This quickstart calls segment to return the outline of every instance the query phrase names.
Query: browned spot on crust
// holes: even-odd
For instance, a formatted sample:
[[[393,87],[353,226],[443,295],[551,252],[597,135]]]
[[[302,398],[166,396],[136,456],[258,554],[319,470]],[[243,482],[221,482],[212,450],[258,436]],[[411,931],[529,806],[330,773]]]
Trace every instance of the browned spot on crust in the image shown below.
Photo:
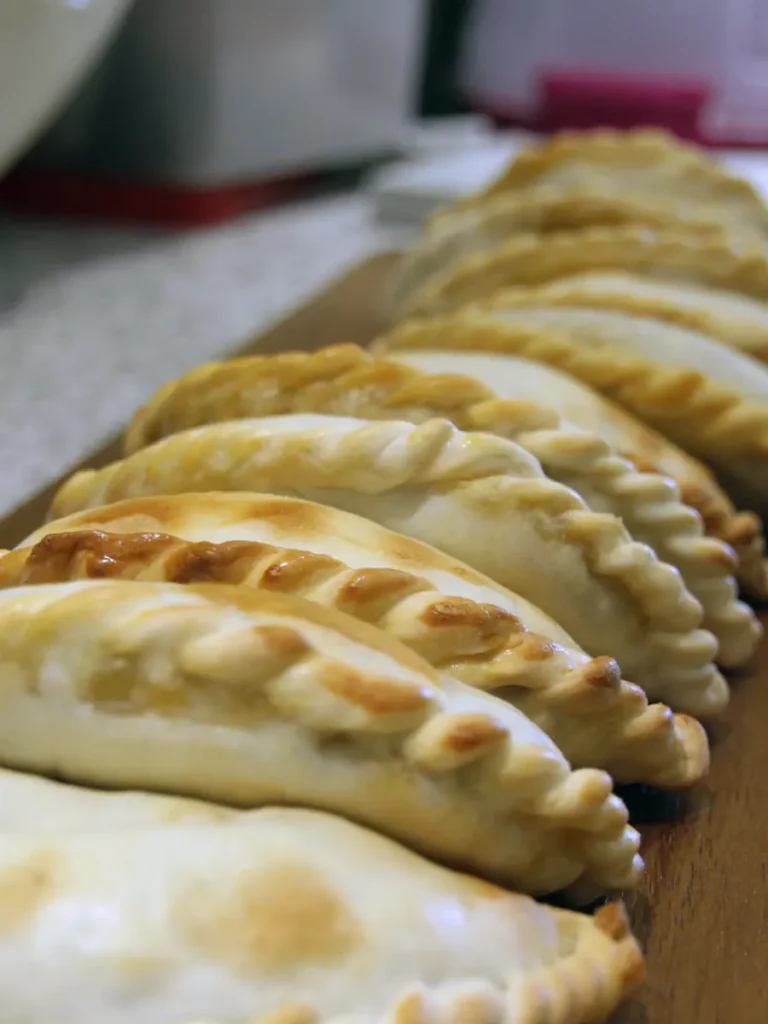
[[[468,627],[493,635],[515,630],[521,625],[519,619],[510,613],[492,604],[480,603],[458,597],[446,597],[445,599],[437,600],[424,610],[421,616],[422,622],[431,627]]]
[[[233,502],[231,506],[232,523],[236,525],[246,522],[250,516],[261,521],[272,522],[277,527],[293,533],[313,535],[322,534],[327,531],[334,533],[333,511],[323,506],[304,501],[278,497],[265,496],[254,499],[250,510],[249,503]],[[221,507],[224,512],[227,505],[222,501]]]
[[[455,716],[455,724],[447,735],[444,742],[446,747],[450,750],[459,753],[468,753],[476,749],[507,738],[507,731],[487,715],[472,713],[467,713]]]
[[[391,678],[366,676],[340,663],[334,662],[321,668],[322,684],[328,691],[374,715],[402,714],[419,710],[427,704],[429,697],[426,687],[422,689],[414,683],[399,681]]]
[[[39,910],[53,899],[59,886],[60,864],[56,849],[43,847],[36,850],[23,860],[4,868],[0,873],[0,935],[22,929],[32,923]]]
[[[289,550],[282,553],[278,559],[266,568],[259,583],[264,589],[286,592],[294,591],[304,586],[317,574],[340,568],[342,563],[332,557],[310,552]]]
[[[392,1013],[392,1024],[423,1024],[425,1019],[423,998],[421,994],[415,991],[407,994],[400,999],[395,1006]]]
[[[187,891],[180,893],[172,912],[174,924],[183,942],[204,957],[217,961],[246,976],[260,972],[287,973],[311,966],[326,966],[355,952],[361,944],[360,927],[340,898],[319,875],[303,864],[285,861],[266,870],[244,870],[234,877],[224,877],[211,881],[201,879]]]
[[[427,588],[423,581],[416,579],[413,575],[400,570],[378,569],[362,569],[355,571],[338,591],[339,601],[353,605],[360,605],[403,596],[408,593]]]
[[[246,1024],[315,1024],[318,1015],[309,1007],[299,1004],[292,1004],[283,1006],[274,1011],[249,1020]]]
[[[282,659],[293,660],[303,657],[311,651],[311,647],[294,628],[277,625],[254,626],[255,631],[263,641],[269,653]]]
[[[124,575],[129,564],[151,561],[179,542],[175,538],[162,534],[150,533],[128,534],[110,534],[97,530],[49,534],[30,550],[20,578],[20,583],[33,583],[54,582],[84,576],[92,578],[109,578]]]
[[[594,917],[594,922],[600,930],[614,941],[618,942],[630,934],[629,924],[623,907],[618,901],[606,905],[598,909]]]
[[[589,686],[602,689],[615,689],[621,684],[621,673],[618,663],[613,659],[606,656],[600,656],[592,659],[584,668],[583,675],[584,682]]]
[[[274,549],[269,546],[257,542],[237,541],[229,541],[218,544],[205,542],[179,543],[177,549],[170,554],[166,562],[164,575],[167,580],[181,584],[195,582],[217,581],[237,584],[243,581],[251,567],[253,562]]]
[[[525,661],[533,662],[544,661],[553,655],[556,650],[556,644],[539,636],[525,632],[509,638],[509,646]]]

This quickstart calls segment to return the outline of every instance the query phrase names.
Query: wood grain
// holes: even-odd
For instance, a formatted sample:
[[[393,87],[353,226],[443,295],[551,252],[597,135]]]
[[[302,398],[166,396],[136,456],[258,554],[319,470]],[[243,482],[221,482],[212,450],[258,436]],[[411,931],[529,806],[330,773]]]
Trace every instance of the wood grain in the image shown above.
[[[626,898],[635,931],[647,949],[648,980],[636,998],[616,1013],[610,1024],[768,1024],[768,640],[764,641],[752,671],[733,680],[734,694],[727,722],[714,731],[712,769],[707,783],[686,794],[662,794],[637,787],[622,792],[643,835],[647,875],[641,891]],[[368,342],[380,327],[376,312],[392,256],[380,256],[366,262],[266,333],[239,346],[237,353],[311,349],[340,341]],[[42,522],[56,483],[40,492],[0,523],[0,545],[9,548],[21,540]],[[102,465],[119,455],[119,443],[114,439],[77,467]],[[768,613],[761,614],[768,628]]]

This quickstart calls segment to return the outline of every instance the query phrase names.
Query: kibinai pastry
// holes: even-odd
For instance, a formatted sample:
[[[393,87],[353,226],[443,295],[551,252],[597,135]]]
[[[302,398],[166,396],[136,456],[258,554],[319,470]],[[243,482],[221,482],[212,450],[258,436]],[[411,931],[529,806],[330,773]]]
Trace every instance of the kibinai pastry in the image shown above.
[[[601,129],[594,131],[568,131],[557,133],[545,141],[520,149],[509,165],[486,189],[464,201],[468,203],[483,201],[489,197],[535,186],[566,187],[586,187],[665,199],[679,210],[692,207],[735,227],[768,234],[768,209],[751,184],[727,171],[699,148],[682,142],[668,133],[646,129],[626,131]]]
[[[547,347],[546,332],[555,333],[575,345],[582,360],[593,363],[612,382],[603,389],[686,449],[711,464],[740,501],[764,516],[768,515],[768,368],[750,357],[701,334],[657,320],[609,310],[547,304],[501,293],[477,307],[479,312],[503,323],[543,333],[542,344]]]
[[[635,882],[640,868],[637,833],[627,825],[627,809],[611,792],[610,776],[593,768],[572,772],[558,748],[522,714],[505,702],[439,674],[409,649],[368,624],[301,598],[218,584],[189,585],[89,580],[0,591],[0,762],[11,768],[57,774],[69,780],[121,788],[144,788],[250,807],[280,802],[334,811],[372,826],[430,855],[535,893],[570,887],[574,899]]]
[[[630,226],[598,227],[577,231],[518,235],[488,251],[469,255],[428,280],[424,286],[412,293],[396,312],[400,316],[433,316],[450,312],[511,286],[532,286],[579,274],[612,271],[626,271],[646,277],[716,288],[738,293],[764,301],[768,293],[768,261],[761,246],[713,234],[704,236],[699,232],[686,233],[682,228],[655,229]]]
[[[633,541],[619,518],[592,512],[572,490],[546,478],[535,458],[514,443],[488,434],[460,432],[445,420],[432,420],[417,426],[401,421],[366,422],[359,419],[306,414],[217,423],[176,434],[103,469],[78,472],[60,488],[52,503],[52,518],[132,496],[218,490],[287,493],[348,510],[440,548],[523,595],[562,625],[589,654],[615,656],[625,674],[655,698],[691,714],[711,713],[726,704],[727,687],[712,663],[717,644],[711,633],[701,629],[702,607],[686,590],[677,571],[657,559],[651,548]]]
[[[533,298],[547,305],[561,304],[570,306],[609,310],[640,316],[646,316],[692,329],[740,350],[763,362],[768,362],[768,295],[762,300],[733,292],[674,281],[668,281],[631,274],[607,272],[577,275],[550,282],[535,289],[521,289],[521,295],[529,299]]]
[[[715,211],[692,206],[680,206],[658,197],[577,185],[569,188],[544,186],[521,191],[504,191],[457,209],[450,206],[434,215],[398,264],[388,295],[388,306],[395,311],[436,274],[443,272],[466,256],[486,252],[521,233],[543,233],[569,231],[600,226],[642,225],[657,229],[666,229],[673,225],[690,233],[723,235],[723,226]],[[749,232],[745,225],[738,235],[749,237]]]
[[[153,520],[154,529],[176,528],[183,536],[217,535],[217,542],[181,539],[161,532],[113,533],[90,529],[48,534],[31,547],[22,548],[0,559],[0,586],[14,586],[95,578],[191,583],[224,582],[301,596],[374,624],[456,679],[510,701],[546,732],[575,767],[604,767],[618,782],[642,782],[668,787],[688,786],[699,780],[708,768],[708,743],[702,727],[685,715],[673,715],[664,705],[649,706],[642,690],[621,680],[616,662],[606,658],[590,659],[574,647],[562,647],[547,636],[531,632],[515,613],[528,611],[516,594],[492,593],[463,565],[434,571],[443,588],[414,572],[419,559],[432,565],[432,550],[412,541],[411,558],[381,558],[388,545],[400,550],[407,540],[337,510],[287,499],[284,524],[277,515],[282,499],[234,495],[191,495],[173,498],[137,499],[94,511],[94,519],[104,514],[111,529],[129,528],[136,515]],[[341,546],[332,530],[346,527],[360,538],[355,566],[326,553]],[[365,564],[366,546],[373,550],[369,560],[388,563],[374,567]],[[487,602],[487,596],[497,597],[503,604]],[[265,544],[263,537],[283,542]],[[391,565],[409,565],[409,572]]]
[[[479,429],[514,440],[538,459],[548,476],[576,490],[593,510],[621,516],[633,538],[654,547],[660,558],[679,569],[689,590],[703,604],[705,626],[718,638],[720,663],[739,666],[751,657],[762,633],[753,611],[736,599],[734,551],[717,540],[703,537],[703,525],[697,512],[683,506],[674,483],[658,475],[640,474],[599,435],[573,429],[554,411],[536,403],[537,396],[549,393],[536,380],[514,392],[515,384],[524,377],[498,356],[496,366],[488,366],[482,383],[472,379],[472,361],[451,366],[451,353],[424,352],[425,370],[450,371],[440,375],[382,361],[376,362],[361,352],[359,366],[328,379],[326,372],[327,354],[304,355],[301,387],[295,388],[296,356],[255,357],[230,364],[210,364],[206,377],[194,370],[190,382],[182,376],[176,389],[162,388],[162,400],[150,399],[136,423],[149,436],[206,422],[233,419],[235,414],[257,416],[270,412],[288,413],[302,411],[352,415],[367,419],[399,418],[419,422],[443,414],[461,429]],[[512,395],[490,390],[496,374],[511,381]],[[130,446],[141,444],[140,429],[129,431]],[[318,379],[313,381],[310,368],[317,363]],[[523,398],[523,403],[498,399]]]
[[[240,813],[156,795],[97,793],[5,772],[0,778],[0,872],[5,885],[0,893],[2,1020],[30,1024],[167,1024],[171,1022],[223,1024],[410,1021],[416,1024],[451,1024],[462,1019],[477,1024],[588,1024],[603,1019],[643,976],[643,959],[619,904],[607,905],[593,917],[553,908],[432,864],[391,841],[340,818],[310,810],[273,807]],[[39,808],[53,811],[55,826]]]

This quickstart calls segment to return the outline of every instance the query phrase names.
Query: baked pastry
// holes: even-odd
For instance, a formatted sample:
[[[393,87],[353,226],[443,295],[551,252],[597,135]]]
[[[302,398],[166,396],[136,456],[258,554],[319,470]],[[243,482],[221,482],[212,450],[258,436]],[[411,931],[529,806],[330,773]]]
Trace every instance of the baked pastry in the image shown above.
[[[717,641],[701,628],[702,607],[685,589],[677,571],[659,561],[649,547],[633,542],[619,519],[592,512],[572,490],[546,478],[535,459],[514,443],[488,434],[460,432],[445,420],[433,420],[417,426],[401,421],[365,422],[358,419],[307,414],[220,423],[178,433],[105,468],[77,473],[54,496],[52,518],[131,496],[216,490],[261,491],[298,495],[356,513],[445,550],[526,597],[562,625],[589,654],[615,656],[625,673],[655,698],[693,715],[717,712],[727,701],[727,687],[712,663]]]
[[[278,499],[270,498],[227,501],[227,496],[192,495],[174,499],[143,499],[148,510],[157,507],[159,521],[170,517],[194,534],[196,528],[230,538],[217,543],[181,539],[161,533],[109,533],[86,530],[49,534],[32,547],[21,548],[0,559],[1,587],[100,578],[187,583],[222,582],[301,596],[374,624],[453,677],[509,701],[549,735],[574,767],[604,767],[618,782],[642,782],[669,787],[688,786],[701,779],[708,767],[708,742],[702,726],[686,716],[674,716],[663,704],[649,707],[642,690],[622,681],[615,662],[605,658],[591,659],[577,650],[560,647],[547,637],[530,632],[514,613],[496,604],[474,600],[438,590],[428,579],[394,567],[353,567],[326,553],[336,547],[334,533],[321,531],[317,552],[241,538],[270,535]],[[288,524],[303,511],[310,522],[327,511],[329,523],[341,529],[350,515],[297,502],[306,508],[288,508]],[[353,523],[378,554],[376,529]],[[307,544],[301,530],[284,532]],[[385,544],[405,540],[391,535],[383,537]],[[237,513],[249,516],[238,526]],[[231,519],[216,522],[216,512]],[[518,609],[514,594],[507,603]],[[421,546],[414,543],[416,559]]]
[[[614,396],[627,404],[626,393],[632,394],[636,411],[680,445],[711,464],[719,474],[727,477],[737,497],[764,516],[768,513],[768,367],[739,352],[701,334],[659,321],[608,310],[531,303],[501,293],[482,307],[496,319],[526,328],[554,331],[576,343],[590,358],[607,361],[607,349],[624,352],[631,358],[639,357],[653,368],[645,372],[634,371],[625,387],[614,387]]]
[[[451,1024],[458,1020],[504,1024],[585,1024],[603,1019],[643,976],[643,960],[618,903],[601,908],[594,917],[556,909],[439,867],[357,825],[314,811],[284,808],[232,813],[209,805],[190,805],[176,821],[181,801],[153,795],[96,793],[5,772],[0,778],[0,819],[2,827],[0,870],[9,884],[0,898],[5,939],[0,950],[4,1019],[32,1024],[134,1024],[204,1021],[214,1024],[405,1021]],[[41,805],[54,811],[56,826],[35,810]]]
[[[146,788],[251,807],[278,802],[332,810],[381,830],[424,852],[527,891],[541,893],[569,887],[575,899],[635,882],[641,867],[637,833],[627,826],[627,809],[611,792],[610,776],[591,768],[572,772],[556,746],[523,715],[504,702],[435,672],[425,661],[372,626],[300,598],[230,586],[88,581],[10,589],[0,592],[0,708],[0,762],[9,767],[58,774],[70,780],[122,788]]]
[[[201,366],[162,386],[135,415],[126,434],[125,450],[129,454],[169,434],[205,423],[254,415],[255,408],[269,414],[286,412],[287,395],[293,407],[315,407],[318,401],[329,402],[328,391],[335,396],[334,410],[358,415],[363,397],[367,403],[387,399],[387,391],[375,386],[361,389],[357,372],[369,373],[370,355],[354,345],[336,345],[311,353],[285,353],[275,356],[249,357]],[[543,365],[526,362],[528,376],[538,367],[543,390],[539,393],[565,417],[581,427],[604,436],[615,449],[642,470],[670,476],[679,486],[684,502],[699,511],[709,534],[732,546],[739,558],[739,580],[753,596],[768,597],[768,582],[761,522],[754,513],[738,512],[706,468],[656,432],[575,380]],[[419,347],[419,339],[423,338],[423,348],[439,348],[444,324],[430,321],[404,327],[374,344],[374,351],[386,352],[391,346],[398,356],[402,347]],[[465,427],[465,420],[456,420],[457,410],[444,393],[430,396],[432,401],[440,400],[441,413]],[[333,383],[358,379],[358,384],[347,405],[346,390]],[[405,409],[421,417],[423,407],[401,406]]]
[[[689,451],[710,464],[736,500],[762,515],[768,513],[768,476],[766,469],[768,406],[764,398],[768,371],[754,360],[702,336],[655,321],[612,314],[613,324],[597,320],[600,311],[574,309],[569,330],[570,310],[559,307],[538,307],[532,311],[505,306],[501,295],[490,304],[477,305],[458,316],[434,322],[433,330],[439,333],[439,347],[479,350],[522,356],[560,369],[606,395]],[[387,336],[386,347],[425,347],[420,324],[408,324]],[[545,326],[557,319],[557,328]],[[669,339],[674,350],[661,343]]]
[[[507,168],[485,190],[468,200],[477,202],[500,193],[540,186],[609,188],[627,193],[662,197],[682,209],[693,206],[731,225],[768,233],[768,212],[760,196],[748,182],[728,172],[700,148],[685,143],[665,132],[647,129],[624,131],[603,129],[594,131],[563,131],[542,142],[520,150]]]
[[[677,485],[683,503],[699,512],[707,535],[722,541],[735,551],[737,558],[736,574],[740,584],[751,597],[764,598],[768,596],[768,565],[761,519],[754,512],[738,511],[711,471],[700,462],[644,423],[579,380],[544,363],[506,353],[490,351],[479,352],[472,348],[474,327],[470,328],[468,351],[441,347],[446,337],[455,338],[454,324],[438,320],[411,324],[383,337],[373,348],[384,356],[432,373],[440,367],[471,375],[493,389],[502,398],[513,399],[540,396],[565,419],[582,429],[601,436],[622,457],[630,460],[640,472],[668,477]],[[538,456],[548,475],[555,475],[537,450],[529,449]],[[664,559],[676,564],[675,556],[659,552]],[[723,568],[728,569],[727,559],[722,559]],[[462,318],[459,328],[468,322]]]
[[[432,217],[411,247],[406,250],[395,272],[388,296],[388,305],[394,313],[434,275],[446,270],[464,257],[488,251],[521,233],[543,233],[569,231],[600,226],[644,225],[655,229],[680,228],[689,233],[723,236],[723,225],[716,210],[687,205],[650,194],[637,194],[620,190],[609,191],[601,184],[599,188],[581,185],[571,187],[545,186],[522,190],[506,190],[458,209],[449,206]],[[749,239],[749,230],[745,224],[738,235]]]
[[[579,275],[554,281],[535,289],[535,297],[548,305],[558,304],[608,310],[655,318],[697,331],[740,350],[763,362],[768,362],[768,302],[734,292],[703,287],[688,283],[655,279],[632,274],[607,272]]]
[[[452,311],[511,286],[531,286],[578,274],[609,271],[626,271],[646,277],[691,283],[743,294],[763,301],[768,293],[768,261],[761,246],[729,242],[725,236],[690,233],[675,227],[657,230],[629,225],[612,228],[598,227],[577,231],[519,235],[489,251],[468,256],[429,280],[424,286],[412,294],[399,310],[401,316],[437,315]]]
[[[481,384],[472,378],[482,373],[482,354],[474,374],[472,358],[458,366],[449,361],[463,358],[459,353],[423,352],[427,374],[406,366],[373,361],[361,351],[359,365],[330,379],[326,376],[327,353],[305,353],[301,387],[295,386],[297,355],[262,357],[210,365],[205,376],[193,371],[191,382],[183,376],[173,390],[163,386],[161,403],[152,398],[139,417],[151,437],[170,427],[177,429],[244,416],[305,411],[352,415],[371,420],[395,417],[417,422],[443,415],[461,429],[478,429],[514,440],[538,459],[548,476],[577,491],[593,511],[611,513],[621,517],[633,538],[653,547],[660,558],[679,569],[689,590],[703,604],[705,625],[719,641],[719,662],[730,667],[745,663],[753,654],[762,632],[753,611],[737,600],[734,577],[736,554],[718,540],[704,538],[702,521],[696,512],[681,505],[679,492],[671,481],[652,474],[641,475],[598,434],[575,430],[553,410],[535,403],[538,396],[549,394],[536,377],[526,386],[523,373],[500,357],[486,356],[491,362]],[[141,442],[140,431],[130,431],[133,445]],[[318,380],[311,378],[311,367],[318,364]],[[490,391],[497,376],[502,387]],[[523,403],[500,400],[523,398]],[[511,392],[504,392],[505,379]]]

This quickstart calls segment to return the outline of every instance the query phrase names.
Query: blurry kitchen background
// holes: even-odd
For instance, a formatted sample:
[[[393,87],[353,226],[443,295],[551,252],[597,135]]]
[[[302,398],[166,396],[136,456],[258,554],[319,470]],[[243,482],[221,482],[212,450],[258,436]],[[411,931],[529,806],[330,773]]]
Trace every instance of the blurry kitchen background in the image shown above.
[[[566,127],[657,124],[723,150],[726,161],[762,188],[768,183],[768,0],[359,0],[0,0],[0,350],[4,364],[0,380],[0,512],[61,472],[118,427],[156,385],[203,360],[226,353],[356,262],[399,243],[436,202],[480,186],[502,166],[528,132]]]
[[[5,203],[38,211],[185,224],[210,222],[305,191],[308,175],[370,164],[395,155],[431,157],[489,141],[490,124],[540,130],[608,124],[619,126],[658,124],[706,144],[733,147],[764,145],[768,139],[768,4],[762,0],[468,0],[137,0],[129,5],[115,35],[54,122],[4,184],[0,194]],[[36,9],[70,6],[73,16],[116,0],[1,0],[34,21]],[[488,121],[452,119],[473,112],[487,116]],[[13,19],[3,32],[10,45]],[[506,135],[507,153],[517,136]]]

